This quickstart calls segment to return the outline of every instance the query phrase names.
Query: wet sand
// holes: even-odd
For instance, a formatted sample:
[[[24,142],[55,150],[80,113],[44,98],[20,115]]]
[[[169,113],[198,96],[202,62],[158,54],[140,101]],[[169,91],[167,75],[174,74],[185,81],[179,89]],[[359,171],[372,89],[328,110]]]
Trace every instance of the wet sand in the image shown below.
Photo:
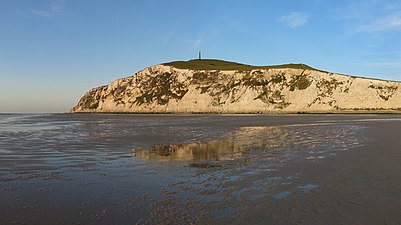
[[[255,115],[92,115],[51,114],[47,115],[0,115],[0,224],[228,224],[401,224],[400,204],[401,170],[401,135],[401,117],[397,115],[279,115],[273,116]]]
[[[336,157],[329,158],[317,163],[304,163],[291,165],[286,168],[291,173],[297,171],[302,174],[304,181],[314,181],[318,187],[307,194],[295,194],[284,200],[275,201],[270,204],[266,204],[270,200],[262,198],[256,201],[253,210],[245,209],[241,215],[233,221],[237,224],[249,223],[256,224],[267,224],[262,221],[274,224],[401,224],[401,215],[399,210],[401,206],[401,194],[400,190],[401,184],[401,155],[400,122],[393,121],[386,123],[375,122],[367,124],[368,143],[364,146],[359,147],[353,151],[344,152]]]

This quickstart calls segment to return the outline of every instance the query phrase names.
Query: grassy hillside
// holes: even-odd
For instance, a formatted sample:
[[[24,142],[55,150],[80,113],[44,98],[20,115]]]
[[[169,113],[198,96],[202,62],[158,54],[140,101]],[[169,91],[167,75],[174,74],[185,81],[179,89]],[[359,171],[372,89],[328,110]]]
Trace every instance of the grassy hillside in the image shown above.
[[[182,69],[203,70],[237,70],[244,71],[256,69],[263,69],[282,68],[305,69],[314,70],[318,70],[304,64],[288,64],[268,66],[254,66],[243,64],[238,63],[212,59],[195,59],[197,60],[182,61],[178,61],[166,63],[162,64],[164,65],[171,66]]]

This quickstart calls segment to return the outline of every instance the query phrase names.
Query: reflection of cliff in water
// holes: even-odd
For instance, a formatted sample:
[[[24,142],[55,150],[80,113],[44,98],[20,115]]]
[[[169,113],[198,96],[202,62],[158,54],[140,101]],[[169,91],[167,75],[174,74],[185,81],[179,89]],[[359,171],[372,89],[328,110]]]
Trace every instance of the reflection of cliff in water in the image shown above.
[[[228,135],[222,140],[215,140],[203,143],[176,144],[174,145],[155,145],[152,149],[140,150],[135,151],[135,156],[145,159],[163,161],[196,161],[217,160],[215,161],[224,160],[232,160],[241,156],[250,149],[256,149],[272,147],[280,144],[285,138],[286,132],[281,131],[282,129],[278,127],[249,127],[245,128],[242,128]],[[268,141],[264,138],[259,138],[262,136],[270,137],[274,136],[275,138]]]
[[[314,124],[282,126],[260,127],[245,127],[226,135],[219,140],[215,140],[202,143],[197,143],[166,145],[156,145],[150,149],[134,150],[136,156],[147,160],[170,161],[181,161],[232,160],[244,156],[245,153],[252,151],[254,156],[250,157],[249,160],[276,160],[280,161],[285,160],[295,155],[302,154],[302,157],[313,158],[322,158],[326,153],[349,149],[360,144],[361,140],[356,133],[361,127],[343,124],[322,124]]]
[[[155,145],[152,149],[148,150],[138,150],[135,152],[136,156],[142,158],[150,160],[167,161],[187,161],[224,160],[230,160],[242,155],[241,149],[238,143],[233,140],[224,140],[222,141],[212,141],[204,143],[177,144],[175,145]]]
[[[277,146],[284,138],[285,132],[282,132],[280,128],[276,127],[250,127],[246,128],[242,128],[235,132],[229,134],[221,140],[215,140],[202,143],[197,143],[166,145],[155,145],[152,149],[138,150],[135,151],[135,155],[138,157],[150,160],[167,161],[196,161],[217,160],[215,161],[224,160],[232,160],[241,156],[250,149]],[[258,138],[261,136],[274,136],[275,138],[268,141],[262,138]]]

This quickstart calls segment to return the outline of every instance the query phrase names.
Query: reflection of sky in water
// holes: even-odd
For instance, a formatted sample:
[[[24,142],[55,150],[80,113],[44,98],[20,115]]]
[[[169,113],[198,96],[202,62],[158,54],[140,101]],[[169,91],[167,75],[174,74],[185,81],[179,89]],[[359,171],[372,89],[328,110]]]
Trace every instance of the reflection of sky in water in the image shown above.
[[[68,126],[72,126],[77,124],[71,121],[50,121],[43,118],[43,114],[0,114],[0,132],[15,132],[13,133],[22,132],[33,132],[37,131],[39,132],[45,130],[52,130],[57,129]]]

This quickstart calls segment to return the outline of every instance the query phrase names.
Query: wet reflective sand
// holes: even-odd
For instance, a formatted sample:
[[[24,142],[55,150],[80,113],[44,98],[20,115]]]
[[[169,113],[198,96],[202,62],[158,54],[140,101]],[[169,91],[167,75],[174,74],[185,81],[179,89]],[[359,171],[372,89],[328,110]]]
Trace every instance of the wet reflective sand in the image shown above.
[[[401,143],[401,115],[288,115],[267,116],[243,115],[119,115],[75,114],[44,114],[36,115],[0,114],[0,218],[4,224],[218,224],[373,224],[399,224],[401,219],[398,212],[401,182],[401,153],[398,149]]]

